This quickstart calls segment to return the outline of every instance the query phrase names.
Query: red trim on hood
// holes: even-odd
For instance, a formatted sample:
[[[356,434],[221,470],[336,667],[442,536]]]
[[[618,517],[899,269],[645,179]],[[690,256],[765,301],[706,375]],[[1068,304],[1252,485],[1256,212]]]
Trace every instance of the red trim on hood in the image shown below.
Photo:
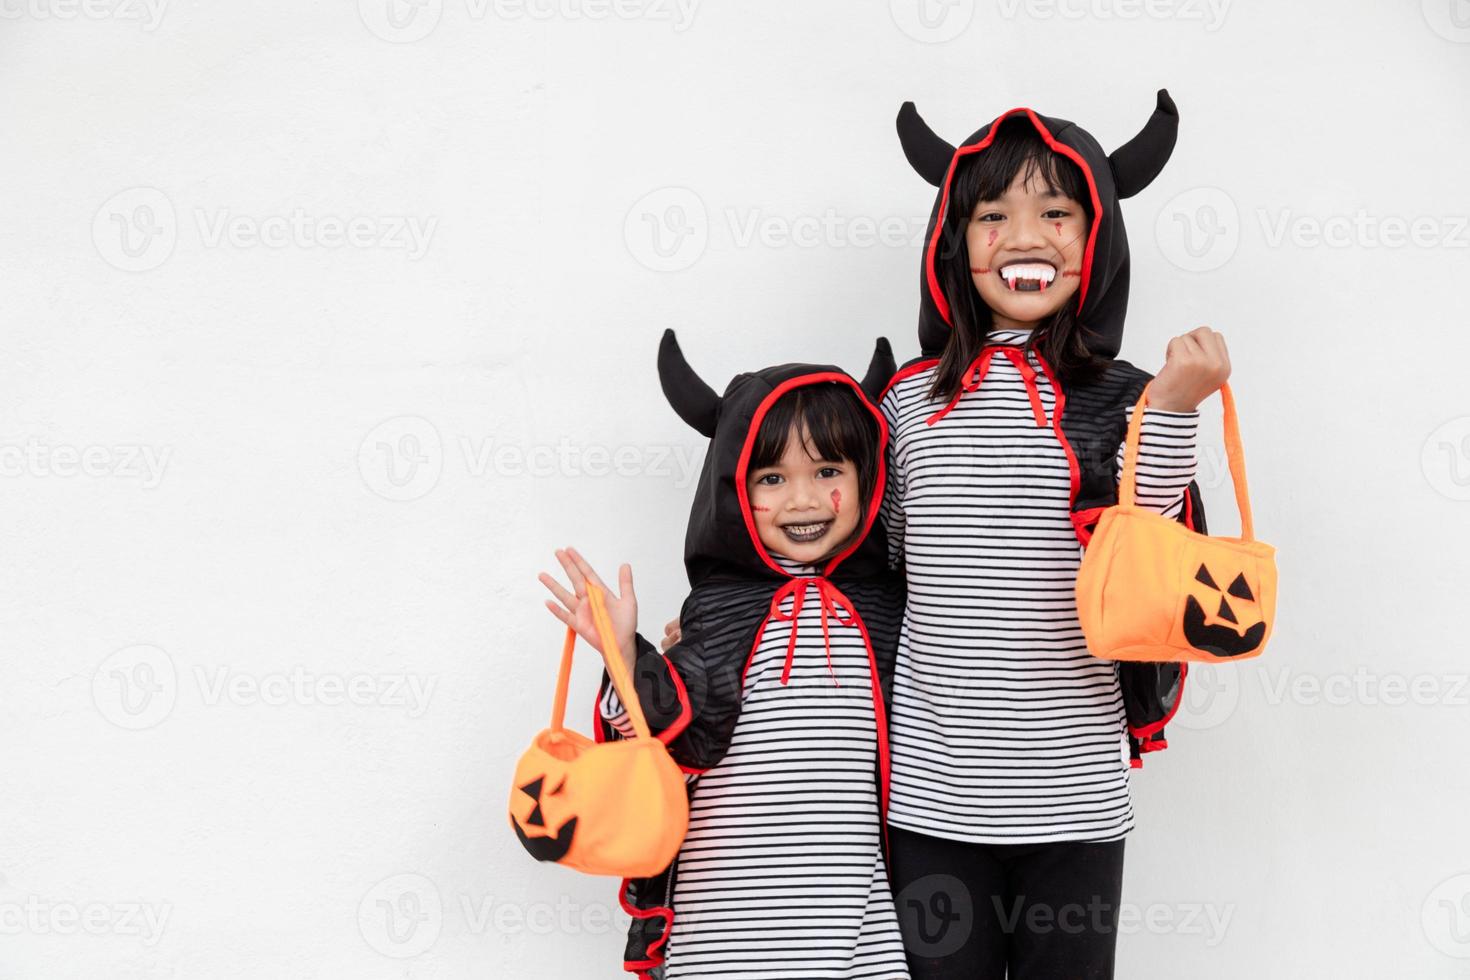
[[[953,327],[949,305],[938,282],[935,266],[935,256],[942,234],[952,180],[961,157],[981,151],[990,145],[1003,121],[1016,114],[1025,113],[1051,150],[1068,158],[1080,167],[1088,184],[1094,214],[1085,248],[1077,300],[1077,310],[1080,315],[1088,291],[1096,241],[1103,214],[1101,201],[1092,171],[1080,152],[1056,140],[1034,111],[1028,108],[1020,107],[1005,112],[992,122],[986,135],[980,142],[957,148],[945,176],[935,228],[925,252],[926,277],[930,294],[943,321]]]
[[[877,448],[877,467],[873,497],[869,504],[864,526],[848,547],[830,559],[820,574],[829,576],[839,563],[859,547],[867,537],[880,511],[886,480],[886,451],[888,428],[883,414],[871,401],[856,380],[841,372],[818,372],[794,377],[780,383],[762,400],[752,417],[734,476],[740,509],[752,543],[765,564],[780,575],[790,578],[791,574],[773,560],[760,540],[749,504],[746,475],[755,440],[764,417],[778,399],[792,388],[825,382],[836,382],[848,385],[857,395],[860,402],[876,419],[879,431],[879,444]]]

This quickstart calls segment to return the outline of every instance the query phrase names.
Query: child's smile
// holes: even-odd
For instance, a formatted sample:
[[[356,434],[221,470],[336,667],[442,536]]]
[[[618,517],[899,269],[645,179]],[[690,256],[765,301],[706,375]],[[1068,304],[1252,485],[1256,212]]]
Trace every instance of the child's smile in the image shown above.
[[[997,274],[1004,280],[1011,291],[1031,292],[1033,291],[1044,292],[1049,284],[1057,277],[1058,271],[1055,265],[1047,260],[1030,259],[1032,260],[1017,260],[1007,263],[997,270]]]
[[[812,522],[778,524],[780,528],[790,543],[799,544],[808,544],[819,540],[826,536],[833,524],[831,518]]]

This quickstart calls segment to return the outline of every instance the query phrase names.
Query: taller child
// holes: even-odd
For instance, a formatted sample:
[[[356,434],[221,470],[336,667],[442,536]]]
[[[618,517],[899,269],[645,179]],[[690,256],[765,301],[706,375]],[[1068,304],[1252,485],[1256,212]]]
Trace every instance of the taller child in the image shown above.
[[[1177,707],[1184,671],[1176,665],[1118,665],[1090,656],[1078,620],[1073,590],[1082,552],[1101,509],[1114,503],[1125,425],[1149,374],[1119,359],[1130,262],[1118,201],[1142,190],[1160,171],[1174,146],[1178,113],[1162,90],[1146,128],[1111,155],[1076,124],[1019,108],[1003,114],[955,148],[934,134],[907,103],[897,119],[904,150],[914,168],[939,189],[922,258],[919,336],[923,355],[899,370],[880,403],[891,433],[885,514],[893,561],[905,568],[908,596],[899,644],[891,720],[892,788],[889,815],[895,892],[914,978],[1111,978],[1126,835],[1134,825],[1128,772],[1144,752],[1164,747],[1163,726]],[[1137,501],[1204,530],[1195,474],[1197,407],[1230,373],[1223,337],[1204,327],[1171,340],[1142,424]]]

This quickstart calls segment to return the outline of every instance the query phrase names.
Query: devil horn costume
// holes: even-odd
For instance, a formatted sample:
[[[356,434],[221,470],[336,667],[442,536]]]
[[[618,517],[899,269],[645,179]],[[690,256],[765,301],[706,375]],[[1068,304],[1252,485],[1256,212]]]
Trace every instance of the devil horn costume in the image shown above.
[[[1082,278],[1079,288],[1080,318],[1089,350],[1102,357],[1115,357],[1120,351],[1128,293],[1129,258],[1126,234],[1118,206],[1119,200],[1137,194],[1155,178],[1171,155],[1177,133],[1178,113],[1166,90],[1160,89],[1156,107],[1146,126],[1130,141],[1108,156],[1094,137],[1074,123],[1019,107],[1001,115],[954,148],[932,131],[910,102],[904,104],[897,117],[897,130],[909,163],[928,182],[940,188],[929,220],[921,278],[920,345],[925,356],[937,356],[943,349],[951,326],[950,311],[938,285],[936,261],[950,181],[961,158],[988,148],[1000,123],[1013,116],[1028,117],[1049,147],[1079,166],[1088,184],[1094,217],[1084,253]]]

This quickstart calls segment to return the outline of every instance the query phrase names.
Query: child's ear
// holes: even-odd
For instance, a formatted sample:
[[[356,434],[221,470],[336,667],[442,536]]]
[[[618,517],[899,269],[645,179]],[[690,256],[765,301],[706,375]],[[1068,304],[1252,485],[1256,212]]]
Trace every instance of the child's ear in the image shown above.
[[[954,147],[935,134],[917,113],[914,103],[910,101],[903,104],[897,116],[897,129],[905,155],[913,168],[929,183],[937,187],[942,185],[955,151]]]
[[[1165,89],[1160,89],[1157,94],[1155,110],[1142,130],[1132,139],[1114,151],[1108,158],[1118,198],[1125,199],[1143,190],[1159,173],[1170,157],[1177,138],[1178,116],[1177,108]]]

